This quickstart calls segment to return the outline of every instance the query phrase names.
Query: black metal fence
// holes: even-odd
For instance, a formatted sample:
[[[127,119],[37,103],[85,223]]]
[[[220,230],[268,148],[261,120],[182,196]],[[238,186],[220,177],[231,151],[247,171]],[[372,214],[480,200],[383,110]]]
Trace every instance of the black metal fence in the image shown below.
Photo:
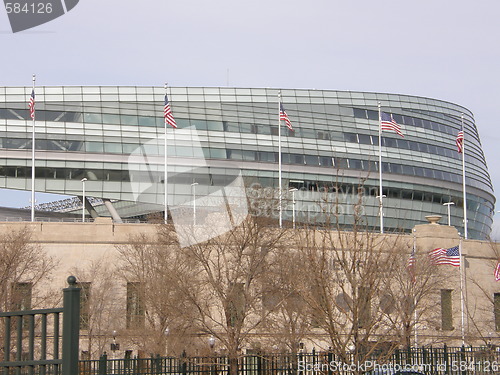
[[[78,375],[80,289],[76,285],[76,279],[71,276],[67,279],[70,287],[63,289],[63,307],[52,309],[26,310],[13,312],[0,312],[0,317],[3,321],[3,358],[0,362],[0,369],[3,375],[13,374],[18,375],[47,375],[51,374],[58,375]],[[62,314],[62,337],[60,334],[61,316]]]
[[[425,374],[442,375],[470,375],[474,374],[495,375],[500,374],[500,352],[492,347],[477,348],[465,347],[445,347],[439,348],[411,348],[404,350],[396,350],[390,358],[380,361],[380,356],[372,355],[361,363],[351,359],[343,360],[333,352],[323,352],[301,353],[296,355],[286,354],[249,355],[238,357],[238,373],[242,375],[332,375],[336,374],[345,375],[368,373],[373,370],[389,373],[391,369],[420,371]],[[229,359],[225,357],[165,357],[121,359],[108,359],[106,355],[97,360],[86,360],[80,361],[80,375],[230,375],[229,368]]]

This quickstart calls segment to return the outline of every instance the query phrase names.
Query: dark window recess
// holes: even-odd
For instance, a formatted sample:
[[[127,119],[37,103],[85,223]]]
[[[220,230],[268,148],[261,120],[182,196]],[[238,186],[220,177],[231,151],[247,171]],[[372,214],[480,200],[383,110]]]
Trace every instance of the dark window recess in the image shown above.
[[[500,331],[500,293],[494,293],[494,315],[495,327],[495,331]]]
[[[405,165],[401,166],[403,167],[403,174],[409,175],[413,175],[415,174],[413,168],[413,166]]]
[[[388,147],[397,147],[397,143],[395,139],[393,138],[382,137],[382,142],[383,146]],[[377,143],[378,141],[378,136],[377,138]]]
[[[142,291],[141,284],[137,282],[127,282],[127,293],[126,316],[126,329],[139,329],[144,327],[145,319],[145,314],[144,301],[142,295]]]
[[[370,292],[371,288],[367,287],[359,287],[358,292],[360,311],[358,325],[361,328],[365,328],[370,325],[371,317],[371,296]]]
[[[403,170],[402,165],[393,163],[391,163],[391,172],[393,173],[402,174],[403,172]]]
[[[358,134],[358,139],[360,144],[366,144],[371,145],[372,143],[371,136],[369,135],[362,134]]]
[[[328,140],[330,140],[330,133],[326,131],[318,131],[317,134],[317,139]]]
[[[377,121],[379,120],[379,116],[378,111],[368,110],[367,109],[368,119],[373,120],[377,120]]]
[[[361,118],[365,119],[367,118],[366,111],[365,109],[355,108],[353,108],[354,116],[356,118]]]
[[[31,306],[32,296],[32,284],[28,282],[16,282],[11,285],[11,308],[15,311],[30,310],[32,305]]]
[[[448,289],[441,289],[441,326],[442,330],[446,331],[450,331],[454,329],[453,325],[452,304],[452,290]]]
[[[409,190],[402,190],[402,199],[412,200],[413,198],[413,192]]]
[[[346,142],[357,143],[358,143],[357,134],[353,133],[344,133],[344,139]]]
[[[422,192],[414,191],[413,194],[413,200],[416,201],[422,201],[423,199],[423,194]]]
[[[412,126],[414,125],[413,120],[413,118],[408,116],[403,116],[403,121],[405,125],[409,125]]]
[[[305,164],[310,165],[319,165],[319,163],[318,156],[310,155],[306,155],[305,158]]]
[[[354,159],[350,159],[349,162],[349,164],[350,168],[355,169],[362,170],[363,168],[363,164],[361,160]]]
[[[346,158],[342,158],[336,157],[335,159],[334,157],[335,163],[335,167],[337,168],[344,169],[348,168],[348,163]]]
[[[320,162],[321,166],[325,167],[329,167],[333,166],[332,158],[330,157],[320,157]]]
[[[396,122],[397,124],[401,125],[405,122],[403,122],[403,117],[401,115],[397,114],[393,114],[393,118]]]
[[[415,175],[421,177],[425,176],[424,175],[424,171],[423,168],[419,167],[414,167]]]
[[[290,154],[291,164],[305,164],[304,155],[298,154]]]
[[[82,288],[81,289],[80,296],[80,329],[86,330],[90,328],[90,314],[91,282],[78,282],[78,287]]]
[[[410,150],[415,151],[419,151],[419,147],[418,142],[409,141]]]
[[[397,139],[398,148],[405,149],[409,149],[409,142],[407,140]]]

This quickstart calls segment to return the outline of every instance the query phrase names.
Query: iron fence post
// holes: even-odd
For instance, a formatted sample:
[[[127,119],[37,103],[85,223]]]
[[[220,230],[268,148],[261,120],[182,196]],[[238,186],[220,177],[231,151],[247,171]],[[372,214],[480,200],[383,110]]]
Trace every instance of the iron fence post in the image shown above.
[[[101,354],[100,360],[99,358],[98,372],[99,375],[106,375],[107,373],[107,355],[105,352],[102,356]]]
[[[62,364],[62,373],[65,375],[78,375],[79,336],[80,314],[80,289],[76,285],[76,278],[73,276],[69,276],[67,280],[69,287],[63,289],[63,319]]]

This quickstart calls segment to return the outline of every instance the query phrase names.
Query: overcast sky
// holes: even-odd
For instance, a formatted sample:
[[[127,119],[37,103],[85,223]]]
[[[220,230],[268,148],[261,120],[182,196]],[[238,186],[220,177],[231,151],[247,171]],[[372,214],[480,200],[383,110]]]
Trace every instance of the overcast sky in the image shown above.
[[[500,101],[500,21],[500,0],[421,0],[417,1],[373,0],[342,1],[338,0],[210,0],[150,0],[134,1],[112,0],[80,0],[79,4],[64,16],[28,31],[12,34],[5,9],[0,9],[1,86],[31,86],[31,73],[37,73],[37,85],[162,85],[167,80],[171,86],[223,86],[305,88],[400,93],[441,99],[465,106],[474,113],[494,185],[500,187],[500,172],[496,166],[500,152],[496,109]],[[0,191],[0,206],[29,206],[29,193],[17,194]],[[53,198],[36,194],[39,203]]]

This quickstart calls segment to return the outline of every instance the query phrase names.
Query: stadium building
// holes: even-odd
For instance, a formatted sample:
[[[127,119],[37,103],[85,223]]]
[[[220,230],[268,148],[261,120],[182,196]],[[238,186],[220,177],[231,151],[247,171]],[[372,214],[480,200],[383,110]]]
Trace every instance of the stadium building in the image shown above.
[[[111,215],[117,221],[126,218],[144,218],[148,213],[162,211],[166,195],[170,207],[190,207],[195,211],[195,203],[207,197],[227,196],[229,186],[234,190],[240,187],[250,198],[257,190],[277,197],[278,179],[278,89],[262,88],[172,87],[167,90],[178,129],[167,129],[167,158],[165,158],[163,109],[165,90],[159,87],[36,87],[36,96],[36,191],[75,196],[86,196],[102,200],[102,205],[85,204],[92,216]],[[349,216],[361,199],[367,227],[379,231],[379,151],[378,144],[379,120],[378,103],[402,128],[405,137],[385,130],[382,137],[382,159],[385,231],[410,231],[416,225],[425,223],[425,216],[432,214],[447,216],[446,203],[450,202],[451,224],[463,232],[462,163],[454,142],[463,122],[466,144],[465,158],[469,238],[486,240],[490,235],[495,199],[473,114],[468,109],[445,101],[407,95],[320,90],[282,89],[281,100],[295,131],[288,130],[282,121],[281,133],[282,157],[283,218],[290,222],[294,216],[298,222],[323,222],[325,205],[334,204],[342,222],[349,225]],[[31,87],[2,87],[0,91],[0,145],[1,151],[0,188],[31,190],[31,144],[32,122],[27,105]],[[165,195],[165,177],[168,189]]]

